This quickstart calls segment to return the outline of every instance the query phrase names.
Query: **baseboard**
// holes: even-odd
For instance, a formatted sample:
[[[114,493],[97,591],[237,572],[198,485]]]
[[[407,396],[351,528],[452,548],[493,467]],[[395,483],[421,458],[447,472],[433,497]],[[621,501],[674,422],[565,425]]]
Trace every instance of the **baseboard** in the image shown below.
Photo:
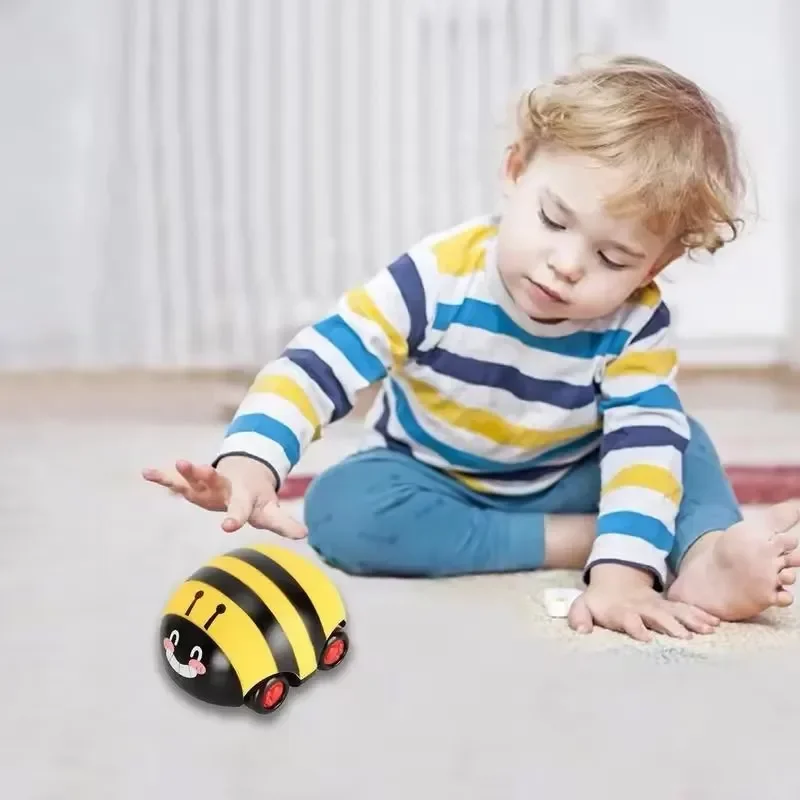
[[[729,337],[714,339],[679,338],[677,344],[682,365],[694,368],[714,369],[727,368],[764,368],[779,367],[786,364],[786,343],[782,337]]]

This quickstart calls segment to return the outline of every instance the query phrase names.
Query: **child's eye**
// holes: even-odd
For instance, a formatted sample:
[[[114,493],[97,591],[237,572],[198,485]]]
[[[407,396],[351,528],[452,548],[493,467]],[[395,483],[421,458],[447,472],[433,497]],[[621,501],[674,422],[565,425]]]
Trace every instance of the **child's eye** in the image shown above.
[[[621,270],[626,268],[626,265],[615,262],[606,257],[602,252],[599,252],[600,257],[607,266],[613,269]]]
[[[543,209],[540,209],[539,215],[542,222],[549,228],[553,230],[565,230],[565,227],[556,223],[547,216]]]

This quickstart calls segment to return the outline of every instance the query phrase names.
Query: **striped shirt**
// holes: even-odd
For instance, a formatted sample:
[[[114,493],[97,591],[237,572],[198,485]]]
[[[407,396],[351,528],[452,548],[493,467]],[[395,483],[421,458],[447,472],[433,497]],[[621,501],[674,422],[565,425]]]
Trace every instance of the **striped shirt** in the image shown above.
[[[262,368],[229,425],[216,461],[225,454],[245,453],[268,464],[281,482],[324,427],[350,412],[357,392],[378,382],[379,394],[367,418],[367,445],[394,448],[441,470],[475,490],[504,495],[529,495],[550,488],[581,458],[599,450],[601,487],[597,535],[586,570],[601,561],[634,564],[653,572],[658,587],[665,585],[667,556],[673,545],[675,520],[682,493],[682,461],[690,430],[675,387],[677,360],[668,310],[655,283],[644,288],[614,313],[597,320],[541,323],[529,318],[513,303],[498,273],[494,253],[496,226],[493,217],[481,217],[426,237],[362,285],[347,291],[329,316],[301,331],[276,360]]]

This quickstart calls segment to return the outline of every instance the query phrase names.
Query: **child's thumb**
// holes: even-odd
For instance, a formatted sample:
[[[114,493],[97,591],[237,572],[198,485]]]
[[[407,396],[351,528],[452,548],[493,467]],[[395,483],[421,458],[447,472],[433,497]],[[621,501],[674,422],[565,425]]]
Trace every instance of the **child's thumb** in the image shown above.
[[[568,622],[571,628],[577,632],[583,634],[592,632],[593,626],[593,618],[590,610],[585,600],[584,594],[580,594],[572,603],[568,614]]]
[[[247,522],[251,515],[254,505],[254,499],[252,494],[240,485],[233,482],[231,488],[231,493],[227,505],[227,514],[224,519],[222,525],[223,530],[229,533],[233,532],[239,529]]]

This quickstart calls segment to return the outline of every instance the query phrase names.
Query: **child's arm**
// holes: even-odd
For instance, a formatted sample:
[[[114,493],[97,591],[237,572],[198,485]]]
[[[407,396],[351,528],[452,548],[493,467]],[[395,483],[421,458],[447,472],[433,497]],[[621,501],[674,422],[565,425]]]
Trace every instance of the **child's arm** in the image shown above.
[[[597,537],[586,568],[587,577],[592,566],[601,563],[615,563],[642,568],[652,574],[657,588],[663,588],[666,580],[666,559],[673,545],[675,521],[682,496],[683,458],[690,435],[688,420],[676,391],[677,358],[669,311],[655,288],[647,288],[642,295],[643,304],[634,311],[628,323],[633,333],[623,352],[608,361],[601,383],[601,410],[604,420],[604,435],[601,454],[602,495],[600,501]]]
[[[242,455],[255,459],[268,467],[274,476],[277,489],[324,427],[346,415],[352,408],[357,392],[381,380],[393,366],[402,364],[424,336],[428,319],[427,304],[433,295],[432,276],[426,272],[427,263],[419,264],[406,253],[363,285],[346,293],[329,316],[297,334],[280,356],[260,371],[232,419],[213,465],[226,456]]]

